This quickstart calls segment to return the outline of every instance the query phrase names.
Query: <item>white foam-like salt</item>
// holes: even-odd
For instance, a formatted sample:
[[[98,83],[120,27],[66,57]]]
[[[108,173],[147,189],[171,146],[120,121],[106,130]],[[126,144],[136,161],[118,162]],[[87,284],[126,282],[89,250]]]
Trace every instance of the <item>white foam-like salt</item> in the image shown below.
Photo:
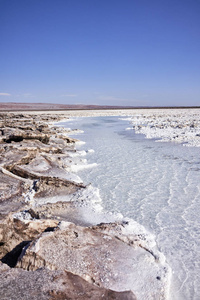
[[[88,152],[89,153],[94,153],[94,150],[92,149],[88,149],[90,150],[81,150],[74,152],[69,153],[69,156],[72,157],[86,156]]]
[[[97,166],[99,165],[95,163],[91,164],[87,164],[77,165],[71,165],[70,169],[71,169],[72,172],[77,172],[85,169],[89,169]]]
[[[73,135],[75,136],[81,134],[79,133],[84,133],[84,131],[83,130],[73,129],[75,130],[70,129],[68,133],[67,131],[67,134],[68,136]]]
[[[43,205],[48,203],[67,202],[72,202],[77,207],[90,207],[94,210],[92,211],[101,212],[102,210],[101,202],[102,200],[98,188],[92,187],[92,185],[88,185],[86,188],[82,188],[75,192],[75,193],[67,195],[63,195],[59,196],[58,195],[54,196],[40,198],[35,200],[34,205],[37,206]]]
[[[26,193],[21,194],[24,196],[25,202],[29,203],[34,206],[35,204],[35,198],[34,200],[35,190],[33,188],[29,188],[31,189]]]
[[[94,159],[88,157],[88,163],[98,162],[98,168],[92,168],[90,172],[79,171],[84,183],[90,182],[100,188],[103,208],[107,210],[119,211],[143,224],[147,228],[155,233],[155,237],[160,249],[163,253],[159,253],[159,264],[164,265],[166,256],[173,269],[172,282],[169,299],[177,300],[198,299],[198,274],[193,267],[198,261],[198,241],[197,232],[199,227],[196,214],[200,192],[199,179],[199,157],[193,146],[199,147],[199,110],[184,111],[142,110],[132,114],[131,118],[134,130],[128,130],[117,137],[115,133],[118,129],[109,132],[114,119],[110,119],[106,128],[96,126],[93,135],[91,123],[95,123],[94,118],[86,120],[84,126],[88,124],[89,138],[85,129],[84,138],[87,143],[84,147],[95,148]],[[169,291],[170,271],[166,275],[166,291]],[[133,135],[137,142],[129,145],[126,135],[131,140]],[[134,133],[145,134],[150,141],[143,141],[143,137]],[[178,146],[167,143],[171,141],[183,144]],[[151,141],[153,137],[159,144]],[[106,117],[101,124],[106,124]],[[155,241],[152,237],[152,248]],[[195,245],[191,250],[190,244]],[[186,149],[182,145],[191,147]],[[128,124],[124,124],[124,130]],[[102,120],[98,117],[98,122]],[[75,127],[79,127],[78,122]]]
[[[136,115],[131,118],[131,122],[134,126],[136,133],[141,133],[150,139],[154,138],[158,138],[162,141],[173,141],[179,143],[184,143],[184,146],[191,146],[200,147],[200,138],[199,134],[200,130],[199,110],[190,110],[186,112],[181,110],[176,113],[172,110],[164,111],[147,111],[145,114],[144,112],[136,116]]]
[[[80,146],[85,144],[85,142],[83,141],[77,141],[76,144]]]
[[[23,211],[15,213],[12,215],[14,219],[17,219],[22,221],[27,220],[31,220],[33,219],[30,213],[26,211]]]
[[[65,175],[64,179],[77,183],[83,183],[82,179],[76,174],[72,173],[73,172],[68,172],[66,176]]]
[[[74,152],[69,153],[69,156],[72,157],[86,156],[87,154],[88,153],[84,150],[80,151],[82,150]]]
[[[96,212],[97,211],[101,213],[102,209],[101,203],[102,201],[99,190],[98,188],[91,186],[93,185],[89,185],[85,188],[80,190],[72,195],[71,200],[71,201],[75,202],[78,206],[90,206],[94,208]]]
[[[92,149],[87,151],[83,150],[78,151],[70,153],[69,152],[69,157],[67,157],[62,161],[64,161],[66,166],[66,170],[70,173],[76,173],[80,171],[85,169],[89,169],[97,166],[99,164],[95,163],[88,164],[90,163],[88,163],[86,158],[81,158],[87,155],[87,153],[94,153],[94,151]]]

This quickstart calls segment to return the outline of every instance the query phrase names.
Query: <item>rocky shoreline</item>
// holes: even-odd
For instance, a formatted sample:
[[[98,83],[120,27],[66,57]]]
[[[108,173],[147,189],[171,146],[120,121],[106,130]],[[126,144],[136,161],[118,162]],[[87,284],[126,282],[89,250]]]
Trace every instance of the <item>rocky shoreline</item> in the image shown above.
[[[168,290],[165,285],[169,283],[169,271],[159,252],[155,248],[154,241],[145,234],[138,233],[133,231],[131,221],[120,220],[106,223],[104,217],[101,224],[94,222],[90,224],[84,219],[82,211],[87,205],[83,196],[86,192],[90,193],[90,187],[84,185],[77,176],[70,171],[70,167],[73,161],[73,154],[77,152],[75,146],[76,140],[67,136],[68,130],[52,124],[67,117],[61,114],[1,113],[0,118],[0,150],[1,154],[0,165],[0,246],[1,264],[0,295],[1,299],[117,299],[167,299]],[[93,213],[93,209],[88,206],[88,211]],[[147,273],[150,268],[151,274]],[[144,263],[146,269],[144,273]]]

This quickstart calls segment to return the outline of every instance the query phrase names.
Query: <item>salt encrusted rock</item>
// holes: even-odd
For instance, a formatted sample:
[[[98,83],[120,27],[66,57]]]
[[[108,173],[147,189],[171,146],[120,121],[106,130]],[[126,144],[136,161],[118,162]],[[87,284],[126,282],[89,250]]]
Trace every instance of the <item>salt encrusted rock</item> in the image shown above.
[[[166,277],[166,272],[165,267],[160,265],[154,255],[142,247],[138,246],[138,241],[132,241],[132,247],[112,234],[101,232],[91,228],[77,226],[72,223],[66,222],[61,222],[60,226],[52,232],[45,232],[37,239],[32,242],[29,247],[25,250],[23,256],[16,266],[29,270],[36,270],[44,266],[52,270],[66,270],[80,276],[89,282],[107,288],[118,291],[128,290],[132,290],[139,299],[166,299],[165,291]]]
[[[84,192],[91,192],[89,187],[85,188],[79,181],[73,180],[74,176],[66,173],[70,171],[71,163],[80,164],[70,157],[70,153],[75,151],[74,146],[75,139],[66,137],[67,130],[61,127],[49,126],[45,122],[61,120],[64,116],[9,114],[4,114],[0,123],[0,177],[2,196],[0,210],[1,217],[0,230],[1,260],[14,268],[18,259],[18,265],[29,270],[41,269],[36,271],[10,270],[4,266],[0,266],[3,277],[2,281],[3,285],[0,289],[0,299],[7,299],[69,299],[116,299],[136,299],[131,292],[117,293],[106,289],[113,289],[117,291],[131,290],[139,294],[139,299],[165,299],[165,287],[167,270],[158,257],[146,244],[146,235],[128,232],[126,224],[121,223],[103,224],[90,228],[77,226],[71,223],[63,222],[58,226],[58,221],[45,218],[71,218],[70,213],[78,215],[75,219],[79,217],[79,207],[86,209],[85,205],[82,201]],[[93,203],[94,199],[90,196],[88,202]],[[64,270],[72,272],[80,276],[72,275]],[[11,211],[17,212],[5,217]],[[41,270],[44,266],[50,270]],[[102,286],[97,288],[93,283]],[[165,128],[160,123],[159,128]],[[24,202],[28,200],[26,208]],[[87,227],[87,223],[80,224]],[[34,204],[34,210],[30,209]],[[72,201],[67,203],[62,201]],[[74,291],[73,286],[77,287]]]
[[[23,194],[29,185],[27,184],[19,178],[18,178],[14,176],[9,176],[6,171],[2,168],[0,168],[0,219],[2,219],[5,217],[12,211],[18,210],[24,207],[25,204]]]
[[[14,174],[20,177],[29,179],[34,180],[34,182],[35,198],[46,197],[54,196],[56,195],[65,194],[65,195],[73,193],[80,189],[86,187],[81,183],[77,183],[63,178],[52,176],[47,176],[43,175],[38,172],[31,171],[25,167],[21,166],[14,166],[12,170],[13,174]]]
[[[51,271],[47,269],[41,269],[34,272],[30,271],[29,272],[21,269],[10,269],[7,265],[0,263],[0,300],[6,300],[10,299],[15,300],[63,300],[68,299],[77,300],[81,300],[89,299],[98,300],[102,299],[107,300],[136,300],[136,298],[132,292],[128,291],[119,293],[111,290],[99,287],[89,283],[80,277],[69,272],[63,271]]]
[[[35,205],[34,198],[49,197],[71,194],[84,187],[77,176],[72,176],[66,169],[66,165],[65,160],[68,155],[68,151],[75,151],[73,144],[76,141],[63,135],[64,129],[52,128],[41,122],[41,120],[48,120],[48,117],[42,116],[32,116],[32,121],[22,115],[15,116],[13,119],[4,114],[4,124],[2,121],[0,131],[2,137],[0,147],[1,158],[0,159],[0,181],[2,182],[0,188],[2,192],[0,195],[0,201],[8,201],[4,205],[0,207],[0,213],[5,214],[23,207],[25,201]],[[54,141],[54,136],[58,136],[60,138]],[[11,205],[15,199],[18,204]]]
[[[4,173],[2,169],[0,169],[0,180],[1,178],[0,185],[0,202],[6,201],[6,200],[10,199],[10,200],[20,196],[24,190],[23,186],[23,182],[20,180],[19,180],[16,178],[9,177],[8,175]]]
[[[22,248],[30,242],[40,234],[46,230],[50,230],[58,225],[58,221],[52,220],[42,220],[34,219],[34,217],[38,217],[30,210],[28,211],[20,212],[13,214],[9,214],[8,217],[0,222],[0,259],[3,259],[3,261],[14,267],[21,252]]]

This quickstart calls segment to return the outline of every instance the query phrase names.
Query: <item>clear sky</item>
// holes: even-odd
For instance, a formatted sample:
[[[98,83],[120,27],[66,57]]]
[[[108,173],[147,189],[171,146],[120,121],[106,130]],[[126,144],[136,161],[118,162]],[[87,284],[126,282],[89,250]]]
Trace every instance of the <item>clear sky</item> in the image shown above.
[[[38,102],[76,104],[129,105],[138,106],[143,105],[158,106],[177,105],[200,105],[200,0],[36,0],[0,0],[0,102]]]

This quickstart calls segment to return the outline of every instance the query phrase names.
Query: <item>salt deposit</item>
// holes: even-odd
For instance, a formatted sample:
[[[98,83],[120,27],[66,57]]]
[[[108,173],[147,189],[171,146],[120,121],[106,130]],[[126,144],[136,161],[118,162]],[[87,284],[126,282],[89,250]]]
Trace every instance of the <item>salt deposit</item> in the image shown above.
[[[119,121],[118,118],[111,117],[107,118],[87,118],[74,121],[69,125],[81,128],[83,122],[84,133],[78,137],[87,143],[79,148],[85,151],[89,148],[95,149],[95,153],[88,153],[87,158],[89,164],[94,162],[99,165],[88,172],[83,171],[78,173],[85,183],[91,182],[93,186],[99,188],[104,210],[122,214],[132,218],[155,234],[157,245],[166,258],[172,269],[172,284],[169,299],[178,300],[199,299],[200,292],[199,287],[198,270],[195,266],[199,265],[199,234],[198,211],[200,195],[199,166],[200,165],[198,147],[194,148],[194,145],[198,146],[199,115],[200,110],[189,110],[139,110],[133,113],[129,112],[132,116]],[[144,139],[145,132],[154,132],[153,121],[156,127],[161,126],[161,122],[165,122],[162,134],[162,141],[155,143],[159,137],[158,133],[145,136],[152,139]],[[182,127],[185,121],[186,127],[184,141],[180,133],[180,127],[173,125],[180,123]],[[130,122],[136,126],[136,135],[134,130],[124,130],[130,128]],[[190,147],[182,147],[187,143]],[[190,126],[195,122],[196,126]],[[177,138],[173,138],[176,133]]]
[[[171,110],[172,111],[161,111],[153,112],[146,114],[142,114],[132,117],[131,122],[136,133],[140,133],[144,134],[148,138],[157,138],[161,141],[171,141],[181,143],[186,146],[193,146],[200,147],[200,114],[199,110],[178,111],[179,112]]]

